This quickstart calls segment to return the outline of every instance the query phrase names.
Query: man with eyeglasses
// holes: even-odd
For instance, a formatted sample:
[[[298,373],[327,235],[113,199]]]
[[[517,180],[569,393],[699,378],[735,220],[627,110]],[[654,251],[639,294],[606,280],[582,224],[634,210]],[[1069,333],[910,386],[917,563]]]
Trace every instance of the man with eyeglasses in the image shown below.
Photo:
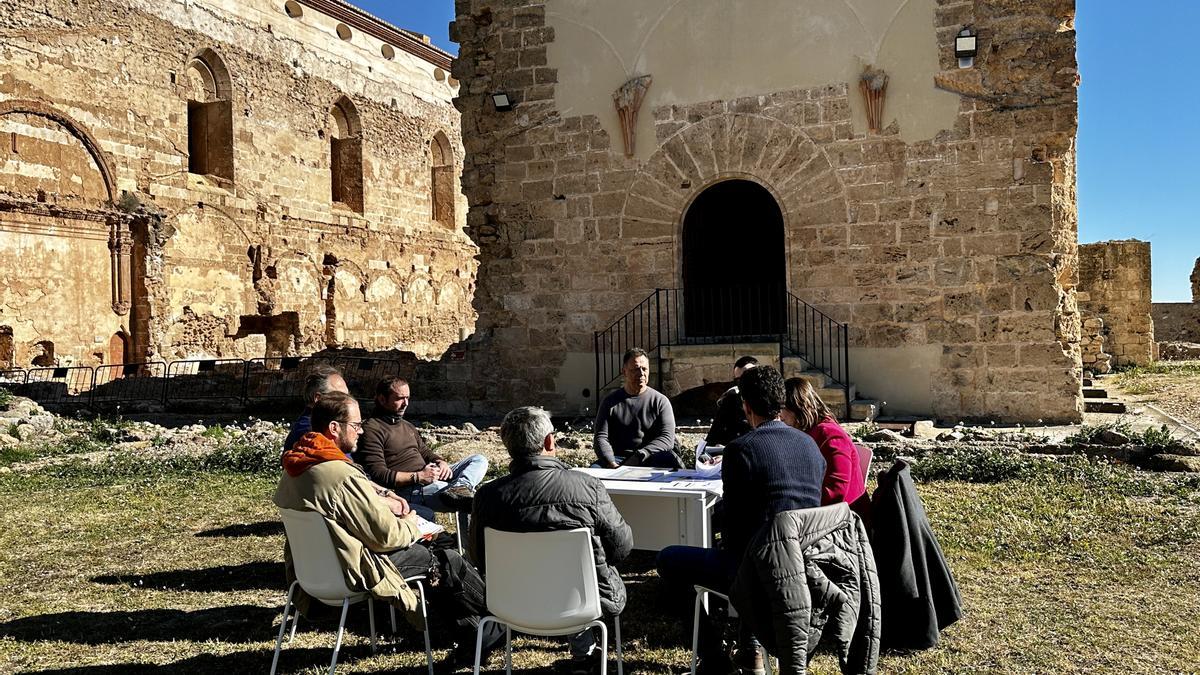
[[[454,550],[433,551],[418,544],[421,537],[414,514],[405,500],[370,483],[364,471],[349,458],[364,425],[358,403],[352,396],[339,392],[329,392],[316,402],[311,413],[312,431],[305,434],[282,457],[283,473],[273,501],[280,508],[319,512],[325,520],[348,586],[354,591],[365,592],[412,613],[418,609],[417,597],[403,578],[431,574],[438,579],[434,592],[438,604],[448,609],[446,618],[458,621],[461,628],[460,641],[474,642],[474,627],[486,606],[483,582],[475,569]],[[503,636],[502,627],[485,635],[492,644]]]

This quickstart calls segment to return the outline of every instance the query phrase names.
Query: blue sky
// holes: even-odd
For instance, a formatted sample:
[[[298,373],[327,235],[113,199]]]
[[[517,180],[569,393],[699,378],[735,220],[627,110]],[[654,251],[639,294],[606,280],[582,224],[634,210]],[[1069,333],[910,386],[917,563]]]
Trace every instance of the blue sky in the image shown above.
[[[1081,242],[1134,238],[1151,241],[1153,261],[1153,297],[1156,302],[1190,302],[1189,274],[1200,251],[1196,211],[1188,194],[1194,194],[1200,174],[1200,91],[1195,74],[1185,71],[1185,64],[1194,60],[1191,37],[1200,20],[1200,3],[1193,0],[1145,0],[1131,5],[1127,0],[1077,0],[1078,57],[1081,69],[1078,188]],[[371,12],[402,27],[428,34],[436,45],[455,53],[457,48],[448,38],[448,24],[453,18],[453,0],[351,0]]]

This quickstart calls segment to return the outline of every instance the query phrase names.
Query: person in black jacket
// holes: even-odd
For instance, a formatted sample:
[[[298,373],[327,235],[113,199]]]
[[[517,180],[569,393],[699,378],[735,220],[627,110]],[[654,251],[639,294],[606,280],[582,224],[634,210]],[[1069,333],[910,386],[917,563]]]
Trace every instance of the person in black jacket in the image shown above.
[[[467,548],[469,556],[486,580],[485,528],[514,532],[554,531],[588,527],[591,531],[602,609],[608,617],[620,614],[626,603],[625,587],[614,565],[628,556],[632,548],[632,532],[616,508],[601,481],[584,473],[571,471],[556,457],[553,426],[547,411],[534,407],[520,407],[508,413],[501,426],[501,438],[512,460],[509,475],[483,485],[476,494]],[[600,655],[592,628],[571,638],[572,672],[589,673],[598,665]]]
[[[871,541],[879,577],[882,624],[881,644],[886,649],[926,649],[938,645],[939,632],[962,617],[961,598],[948,564],[932,531],[922,503],[913,483],[907,462],[897,459],[888,470],[880,474],[877,488],[872,499]]]
[[[758,360],[752,356],[742,356],[734,363],[732,384],[717,401],[717,411],[705,440],[706,450],[708,446],[724,446],[752,429],[742,408],[742,401],[737,384],[744,372],[757,366]],[[719,450],[715,453],[707,453],[713,455],[723,452]]]

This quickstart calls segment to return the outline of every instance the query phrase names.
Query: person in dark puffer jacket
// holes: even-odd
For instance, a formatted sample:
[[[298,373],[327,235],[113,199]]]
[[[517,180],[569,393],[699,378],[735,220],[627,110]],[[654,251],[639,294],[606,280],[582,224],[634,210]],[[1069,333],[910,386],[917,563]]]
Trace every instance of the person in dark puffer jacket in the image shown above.
[[[485,528],[514,532],[555,531],[586,527],[591,530],[602,609],[607,616],[619,615],[627,600],[624,585],[614,565],[627,557],[632,548],[632,533],[599,480],[584,473],[571,471],[555,457],[554,430],[548,413],[540,408],[522,407],[509,412],[501,425],[501,437],[512,459],[509,475],[483,485],[476,493],[467,547],[468,555],[486,580]],[[595,636],[591,628],[571,638],[572,672],[590,672],[598,662],[599,650],[595,648]]]

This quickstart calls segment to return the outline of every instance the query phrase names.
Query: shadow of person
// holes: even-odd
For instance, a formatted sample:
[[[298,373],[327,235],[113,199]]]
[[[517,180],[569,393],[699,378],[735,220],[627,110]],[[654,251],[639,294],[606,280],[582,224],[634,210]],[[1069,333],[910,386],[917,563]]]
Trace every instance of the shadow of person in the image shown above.
[[[90,578],[91,582],[108,585],[125,585],[142,589],[205,592],[225,592],[255,590],[277,590],[285,594],[283,563],[279,561],[258,561],[236,565],[225,565],[203,569],[166,571],[140,574],[101,575]]]
[[[105,612],[77,611],[30,616],[0,623],[0,638],[9,638],[21,641],[57,641],[94,645],[141,640],[154,641],[205,641],[212,640],[239,643],[274,640],[278,624],[272,625],[282,612],[282,606],[268,607],[249,605],[234,605],[200,610],[153,609]]]
[[[278,521],[260,521],[262,522],[236,524],[197,532],[194,536],[203,538],[232,537],[267,537],[285,534],[282,523]]]

